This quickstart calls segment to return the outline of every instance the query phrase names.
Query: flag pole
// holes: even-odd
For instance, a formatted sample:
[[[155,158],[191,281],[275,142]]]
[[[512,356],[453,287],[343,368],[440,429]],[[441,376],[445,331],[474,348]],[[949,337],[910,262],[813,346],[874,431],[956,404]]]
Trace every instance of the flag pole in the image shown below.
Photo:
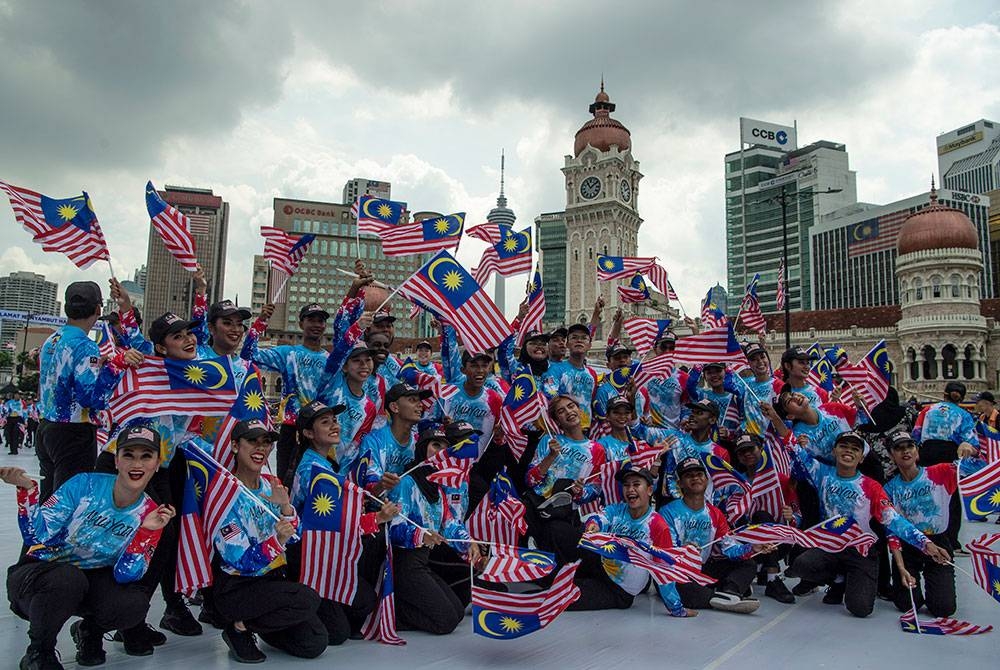
[[[406,282],[422,270],[424,266],[421,266],[418,270],[413,273],[397,287],[393,288],[393,289],[386,298],[373,312],[377,312],[381,310],[391,299],[395,295],[399,292],[402,286],[406,284]]]
[[[357,274],[348,270],[337,267],[333,269],[342,274],[356,278],[358,278]],[[377,288],[390,289],[390,291],[393,287],[392,285],[388,285],[377,281],[373,281],[371,285],[372,286]]]
[[[361,259],[360,248],[360,239],[359,220],[361,208],[360,200],[362,199],[359,195],[355,202],[356,206],[357,206],[355,223],[356,243],[356,251],[357,259],[360,260]]]
[[[110,258],[107,259],[107,263],[109,267],[111,278],[117,280]]]
[[[912,587],[908,587],[909,595],[911,601],[913,616],[917,634],[922,634],[919,621],[917,607],[915,603],[915,600]]]
[[[282,282],[271,296],[270,295],[272,304],[282,292],[286,286],[291,276],[292,275],[286,275],[285,279]]]

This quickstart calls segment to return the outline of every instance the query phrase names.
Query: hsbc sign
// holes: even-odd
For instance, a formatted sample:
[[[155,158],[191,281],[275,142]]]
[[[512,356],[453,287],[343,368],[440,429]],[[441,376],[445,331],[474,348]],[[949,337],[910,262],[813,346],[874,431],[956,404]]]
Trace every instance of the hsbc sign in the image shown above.
[[[784,151],[791,151],[797,148],[796,128],[789,126],[781,125],[740,117],[741,142],[745,144],[769,146]]]

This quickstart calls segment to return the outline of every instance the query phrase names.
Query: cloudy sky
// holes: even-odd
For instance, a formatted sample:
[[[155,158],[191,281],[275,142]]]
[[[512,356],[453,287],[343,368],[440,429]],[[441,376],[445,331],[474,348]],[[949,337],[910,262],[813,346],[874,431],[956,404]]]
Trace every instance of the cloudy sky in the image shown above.
[[[785,3],[554,0],[525,2],[380,1],[355,3],[234,1],[76,2],[0,0],[0,178],[60,198],[88,190],[106,234],[117,274],[126,276],[145,261],[148,225],[143,198],[145,181],[211,188],[231,204],[226,294],[249,296],[252,255],[262,248],[256,229],[271,222],[274,196],[340,202],[344,181],[357,176],[391,181],[393,196],[418,209],[469,212],[469,223],[482,221],[497,199],[499,150],[507,151],[507,196],[522,225],[565,206],[561,167],[603,74],[619,119],[629,127],[642,172],[640,254],[661,256],[685,304],[692,305],[715,280],[725,283],[723,155],[739,148],[738,117],[799,124],[799,145],[821,139],[846,143],[858,180],[858,199],[879,204],[923,191],[936,167],[934,136],[980,118],[1000,120],[1000,11],[992,1]],[[41,253],[3,205],[0,228],[10,232],[0,254],[0,271],[33,270],[64,284],[82,276],[104,282],[108,271],[103,263],[81,274],[62,256]],[[463,244],[461,260],[473,265],[482,244]]]

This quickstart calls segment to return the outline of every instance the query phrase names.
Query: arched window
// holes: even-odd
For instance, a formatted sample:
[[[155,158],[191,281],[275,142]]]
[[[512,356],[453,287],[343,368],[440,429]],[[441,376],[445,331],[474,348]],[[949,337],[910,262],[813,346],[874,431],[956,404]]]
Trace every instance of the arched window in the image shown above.
[[[977,376],[976,373],[976,365],[974,360],[975,350],[973,346],[970,344],[964,348],[964,358],[962,362],[962,377],[965,379],[972,379]]]
[[[932,279],[932,298],[940,298],[942,294],[941,293],[941,278],[938,276],[934,276]]]
[[[922,279],[918,277],[915,280],[915,299],[918,301],[923,300],[923,284]]]
[[[920,367],[919,362],[916,358],[916,351],[912,348],[908,348],[906,354],[906,360],[908,364],[909,380],[915,380],[919,379]]]
[[[947,344],[942,349],[942,375],[944,379],[958,379],[957,352],[956,347],[951,344]]]
[[[922,366],[923,379],[928,380],[933,380],[938,378],[938,369],[935,348],[929,345],[923,347],[922,351],[924,358]]]
[[[951,287],[951,297],[956,298],[960,297],[960,287],[961,279],[959,275],[953,274],[950,279]]]

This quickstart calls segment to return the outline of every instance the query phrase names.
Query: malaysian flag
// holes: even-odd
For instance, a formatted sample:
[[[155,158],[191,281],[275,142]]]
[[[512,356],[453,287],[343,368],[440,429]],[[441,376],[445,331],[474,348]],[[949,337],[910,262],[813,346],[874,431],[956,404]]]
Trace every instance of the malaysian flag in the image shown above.
[[[211,584],[211,558],[213,551],[212,539],[221,534],[222,524],[236,500],[243,494],[244,488],[236,477],[210,456],[192,443],[185,443],[180,446],[187,468],[178,553],[178,563],[175,583],[182,592],[191,593],[199,587]],[[257,500],[251,493],[245,493],[250,497]]]
[[[357,221],[357,227],[358,233],[367,233],[375,235],[380,235],[391,230],[403,221],[403,214],[407,207],[406,203],[376,198],[368,195],[363,195],[358,198],[352,206],[351,211]]]
[[[382,241],[382,251],[385,256],[393,257],[436,252],[457,247],[462,235],[465,213],[456,213],[451,215],[425,219],[414,223],[401,224],[379,234]]]
[[[194,416],[225,416],[237,398],[233,371],[228,357],[186,361],[147,356],[140,367],[127,369],[107,404],[115,423],[122,425],[134,418],[177,415]]]
[[[704,329],[714,329],[724,327],[729,321],[725,314],[717,305],[714,299],[714,287],[708,291],[702,305],[701,318],[701,324]]]
[[[346,604],[352,603],[357,590],[357,565],[362,549],[360,524],[363,507],[363,491],[345,476],[337,475],[318,465],[313,465],[300,522],[302,541],[300,582],[315,590],[322,598]]]
[[[279,270],[290,276],[295,274],[302,260],[316,236],[312,234],[297,236],[275,227],[263,226],[260,229],[261,236],[265,239],[264,256],[270,262],[273,269]]]
[[[426,412],[438,399],[443,397],[444,388],[448,388],[452,395],[457,391],[457,387],[449,385],[443,388],[441,380],[438,376],[423,372],[410,357],[407,357],[396,375],[398,380],[422,390],[429,390],[433,395],[421,401]]]
[[[428,474],[427,479],[445,487],[456,488],[461,487],[468,479],[470,470],[478,455],[478,438],[468,438],[457,445],[449,445],[446,449],[442,449],[426,459],[425,463],[435,469],[435,472]]]
[[[520,324],[517,339],[517,347],[522,346],[527,333],[533,330],[541,331],[546,310],[546,305],[541,275],[537,265],[532,280],[527,284],[526,297],[528,309]]]
[[[527,445],[527,438],[524,434],[522,427],[531,424],[545,414],[545,409],[534,378],[530,373],[523,373],[516,376],[511,382],[510,388],[506,394],[502,405],[500,419],[508,446],[515,457],[520,460]]]
[[[857,223],[847,227],[847,241],[848,259],[853,258],[874,252],[892,249],[896,246],[899,231],[906,219],[911,215],[911,211],[907,209]]]
[[[480,224],[467,228],[465,232],[470,237],[486,242],[491,245],[499,243],[503,238],[504,232],[510,230],[510,226],[491,223]]]
[[[644,302],[650,299],[650,294],[649,289],[644,280],[642,274],[637,272],[633,276],[628,286],[621,286],[617,287],[617,292],[621,302],[627,304]]]
[[[0,189],[8,195],[17,222],[33,236],[33,241],[41,245],[44,251],[64,253],[79,269],[87,268],[96,261],[110,261],[110,255],[101,229],[93,209],[91,201],[86,192],[76,198],[56,199],[0,181]]]
[[[651,284],[662,293],[667,296],[668,300],[676,300],[677,298],[669,281],[668,274],[665,268],[654,261],[645,271]]]
[[[991,463],[1000,460],[1000,431],[990,426],[982,421],[977,421],[976,428],[979,444],[980,452],[984,457],[987,463]]]
[[[512,332],[512,328],[495,304],[466,270],[446,251],[440,251],[399,287],[399,292],[406,297],[428,307],[441,316],[458,331],[467,351],[471,353],[482,353],[498,345]]]
[[[845,361],[839,364],[836,369],[842,378],[855,390],[859,392],[868,407],[874,407],[886,399],[890,383],[890,373],[891,367],[885,340],[881,340],[858,363],[854,364]]]
[[[538,550],[522,548],[515,546],[497,544],[490,548],[491,554],[478,577],[484,581],[493,582],[525,582],[539,579],[549,574],[557,566],[554,554]]]
[[[959,477],[958,485],[967,518],[971,520],[979,520],[993,513],[1000,512],[1000,460],[984,465],[971,474]],[[968,463],[970,459],[963,459],[963,463]]]
[[[759,463],[753,480],[750,484],[750,512],[759,511],[767,512],[774,519],[781,519],[784,501],[779,474],[778,465],[774,459],[769,445],[765,443],[761,450],[761,459]]]
[[[547,590],[529,594],[495,592],[472,584],[472,596],[473,631],[477,634],[491,639],[514,639],[538,631],[547,625],[580,597],[579,588],[572,582],[580,562],[576,561],[562,566]]]
[[[1000,533],[987,533],[966,544],[967,548],[972,556],[975,583],[998,602],[1000,602],[1000,553],[991,546],[1000,541]]]
[[[116,341],[110,325],[107,321],[101,320],[96,325],[96,341],[100,356],[109,358],[113,356],[117,350]],[[9,348],[13,349],[14,345]]]
[[[371,613],[361,629],[362,636],[367,640],[374,640],[384,644],[396,646],[406,645],[406,641],[397,635],[395,608],[392,546],[386,533],[387,547],[386,558],[376,588],[379,595],[378,607]],[[353,563],[347,568],[356,573],[357,566]]]
[[[742,474],[735,470],[729,462],[713,453],[701,453],[701,458],[710,477],[713,489],[717,492],[728,491],[725,508],[726,514],[730,521],[734,521],[748,514],[750,510],[750,487]]]
[[[666,351],[642,362],[639,367],[634,377],[635,386],[640,387],[655,379],[662,379],[670,377],[673,373],[675,368],[674,357],[674,351]]]
[[[667,290],[666,295],[669,301],[679,301],[678,296],[673,287],[671,283],[668,280],[667,285]]]
[[[616,477],[624,466],[624,462],[611,460],[603,463],[596,472],[585,478],[585,481],[598,478],[600,486],[600,496],[584,504],[579,507],[579,514],[583,517],[600,512],[607,505],[623,501],[620,485]],[[591,435],[590,440],[600,439]],[[609,428],[605,434],[611,434]],[[606,426],[606,421],[600,423]]]
[[[644,440],[635,440],[630,429],[626,428],[629,439],[629,445],[628,452],[630,465],[634,468],[642,468],[651,469],[658,460],[662,452],[662,448],[654,444],[650,444]]]
[[[628,335],[630,341],[639,356],[643,356],[651,350],[656,342],[669,330],[672,324],[672,319],[654,319],[639,317],[624,320],[623,327]]]
[[[516,546],[527,529],[524,504],[519,498],[507,473],[506,467],[494,477],[487,494],[469,516],[466,523],[471,536],[478,541],[497,543]]]
[[[862,556],[867,556],[869,549],[877,541],[875,536],[862,530],[854,519],[839,515],[802,532],[808,538],[809,546],[831,553],[836,553],[854,546]]]
[[[704,332],[678,339],[675,346],[674,357],[676,361],[702,365],[717,362],[728,362],[740,365],[749,365],[740,345],[734,335],[731,322],[721,328],[708,330]]]
[[[526,272],[530,272],[532,267],[532,240],[530,227],[517,233],[504,226],[502,239],[485,250],[478,266],[473,269],[473,275],[478,283],[484,284],[495,272],[504,277]]]
[[[198,262],[195,253],[195,243],[189,225],[187,216],[180,211],[163,200],[156,190],[151,181],[147,182],[145,197],[148,213],[151,219],[151,223],[167,249],[185,270],[192,272],[196,271]]]
[[[644,272],[657,261],[655,257],[621,257],[598,254],[596,261],[597,265],[597,278],[603,281],[630,277],[637,272]]]
[[[899,621],[903,631],[909,633],[937,635],[975,635],[990,632],[994,629],[992,625],[981,626],[964,621],[943,617],[930,620],[917,620],[912,610],[900,616]]]
[[[235,456],[232,451],[231,442],[232,430],[238,422],[257,418],[270,427],[271,419],[266,401],[264,397],[260,372],[253,364],[244,379],[243,384],[235,401],[230,410],[220,424],[214,443],[213,456],[227,469],[232,470],[235,465]]]
[[[760,303],[757,293],[757,285],[759,281],[759,273],[756,273],[747,287],[745,296],[740,309],[740,315],[745,326],[758,333],[762,334],[766,333],[766,322],[761,311]]]
[[[809,348],[810,355],[816,355],[806,379],[807,384],[818,388],[822,388],[829,393],[833,390],[833,375],[835,371],[833,362],[825,355],[821,346],[817,343]]]
[[[634,565],[648,571],[656,583],[661,585],[671,582],[691,582],[706,585],[714,583],[715,579],[701,572],[701,559],[698,547],[691,545],[672,548],[660,548],[629,538],[602,532],[585,532],[581,538],[578,547],[594,552],[604,558]]]
[[[785,306],[786,296],[786,292],[785,269],[784,260],[782,259],[779,265],[779,268],[777,276],[776,295],[776,310],[783,310]]]
[[[801,546],[811,546],[811,540],[800,530],[792,526],[778,523],[764,523],[760,524],[750,524],[731,533],[733,539],[745,544],[793,544]]]

